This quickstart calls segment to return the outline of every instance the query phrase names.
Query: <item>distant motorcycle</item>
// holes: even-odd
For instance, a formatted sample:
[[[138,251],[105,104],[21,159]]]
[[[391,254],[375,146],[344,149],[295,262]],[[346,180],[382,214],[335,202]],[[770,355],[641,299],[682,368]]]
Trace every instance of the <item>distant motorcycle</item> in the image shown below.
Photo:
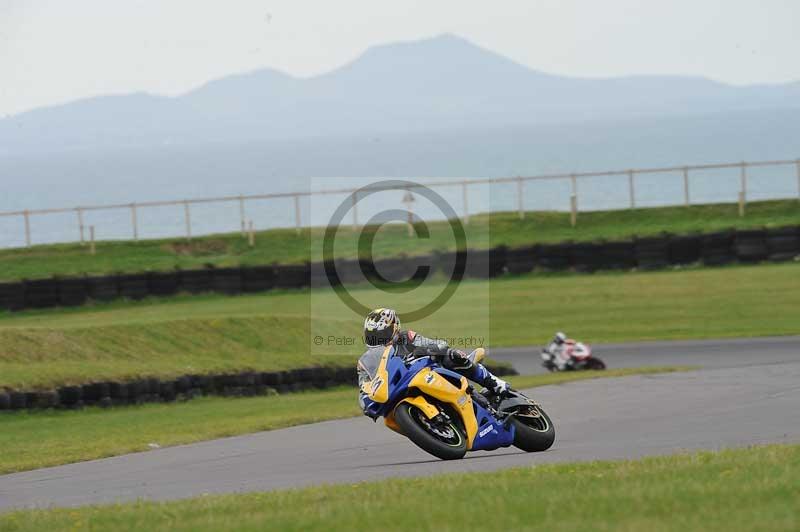
[[[602,370],[606,369],[605,363],[601,360],[593,356],[591,349],[588,345],[566,337],[565,333],[559,332],[547,347],[542,350],[541,356],[543,360],[543,366],[551,372],[564,371],[591,370]]]

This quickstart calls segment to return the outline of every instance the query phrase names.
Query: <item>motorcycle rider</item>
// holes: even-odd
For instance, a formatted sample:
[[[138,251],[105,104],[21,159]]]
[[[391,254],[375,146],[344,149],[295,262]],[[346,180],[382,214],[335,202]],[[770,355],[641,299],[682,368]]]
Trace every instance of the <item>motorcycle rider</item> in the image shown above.
[[[441,356],[442,365],[448,369],[452,370],[485,387],[494,395],[501,395],[507,392],[510,388],[508,383],[492,374],[484,365],[475,362],[464,352],[449,347],[447,341],[427,338],[411,330],[401,330],[401,323],[394,309],[379,308],[370,312],[364,321],[364,339],[368,347],[392,345],[396,347],[396,356],[401,356],[407,362],[426,356]],[[359,386],[372,379],[360,359],[358,365]],[[372,402],[362,390],[359,396],[359,403],[366,416],[370,415],[366,409]]]
[[[567,340],[567,336],[562,332],[557,332],[550,344],[544,349],[544,353],[549,354],[550,356],[550,361],[556,365],[559,370],[563,371],[574,364],[574,360],[570,357],[565,357],[561,356],[562,351]]]

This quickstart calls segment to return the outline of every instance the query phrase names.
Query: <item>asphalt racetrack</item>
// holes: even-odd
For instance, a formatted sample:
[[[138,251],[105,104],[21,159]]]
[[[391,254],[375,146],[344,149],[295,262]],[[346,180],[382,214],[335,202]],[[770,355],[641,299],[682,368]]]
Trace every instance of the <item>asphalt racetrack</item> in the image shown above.
[[[600,379],[539,388],[530,393],[553,418],[557,435],[553,448],[547,452],[528,454],[514,448],[468,454],[464,460],[444,463],[420,450],[404,438],[365,418],[338,420],[9,475],[0,476],[0,511],[23,507],[68,506],[131,500],[141,498],[163,500],[206,494],[278,489],[324,483],[348,483],[403,476],[418,476],[461,471],[490,471],[502,468],[558,462],[632,458],[698,449],[714,449],[775,442],[800,443],[800,337],[768,339],[645,343],[595,347],[595,353],[613,367],[655,365],[699,365],[704,369],[685,373]],[[501,349],[493,352],[495,358],[512,361],[523,374],[539,371],[538,349]]]

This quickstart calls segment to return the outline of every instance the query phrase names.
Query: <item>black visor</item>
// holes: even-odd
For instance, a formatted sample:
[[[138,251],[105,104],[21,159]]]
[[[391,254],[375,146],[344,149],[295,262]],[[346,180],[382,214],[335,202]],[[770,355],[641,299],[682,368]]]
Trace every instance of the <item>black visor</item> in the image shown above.
[[[375,346],[388,345],[392,341],[394,334],[394,327],[387,327],[382,330],[375,330],[373,331],[365,330],[365,343],[369,346]]]

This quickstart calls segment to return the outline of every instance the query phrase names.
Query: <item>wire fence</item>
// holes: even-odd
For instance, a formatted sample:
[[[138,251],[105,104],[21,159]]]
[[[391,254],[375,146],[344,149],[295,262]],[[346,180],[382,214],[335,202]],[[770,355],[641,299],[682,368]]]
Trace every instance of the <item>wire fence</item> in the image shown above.
[[[643,206],[638,203],[637,185],[642,175],[679,174],[682,178],[682,202],[672,201],[668,205],[691,205],[693,200],[690,177],[711,170],[735,170],[738,174],[738,202],[740,215],[744,216],[748,199],[748,177],[752,169],[768,167],[793,167],[796,174],[796,197],[800,200],[800,159],[722,163],[651,168],[637,168],[589,172],[581,172],[475,179],[428,181],[420,184],[430,188],[461,188],[461,217],[468,223],[471,214],[469,206],[470,187],[500,185],[516,187],[512,194],[516,201],[515,207],[520,218],[524,218],[526,210],[526,184],[537,181],[559,181],[567,183],[569,188],[569,208],[572,224],[576,226],[581,204],[580,197],[581,181],[591,178],[624,178],[627,190],[619,191],[627,196],[627,207],[632,209]],[[130,218],[129,239],[138,240],[141,236],[140,219],[146,209],[176,208],[183,222],[176,218],[172,222],[182,225],[182,230],[172,232],[177,236],[181,235],[188,239],[196,235],[192,215],[192,207],[208,204],[232,204],[238,207],[238,221],[242,236],[253,230],[252,223],[246,216],[248,202],[263,201],[292,201],[294,213],[294,227],[300,232],[305,225],[301,200],[332,195],[350,197],[352,202],[352,225],[359,226],[358,189],[351,187],[276,193],[211,197],[179,200],[136,202],[128,203],[10,211],[0,213],[0,218],[14,217],[21,220],[25,246],[33,245],[31,218],[74,214],[75,238],[58,240],[68,242],[94,240],[94,226],[85,224],[85,215],[95,211],[127,211]],[[381,184],[375,184],[371,189],[381,189]],[[784,191],[780,197],[791,197]],[[620,188],[618,179],[614,188]],[[716,194],[717,202],[722,197]]]

